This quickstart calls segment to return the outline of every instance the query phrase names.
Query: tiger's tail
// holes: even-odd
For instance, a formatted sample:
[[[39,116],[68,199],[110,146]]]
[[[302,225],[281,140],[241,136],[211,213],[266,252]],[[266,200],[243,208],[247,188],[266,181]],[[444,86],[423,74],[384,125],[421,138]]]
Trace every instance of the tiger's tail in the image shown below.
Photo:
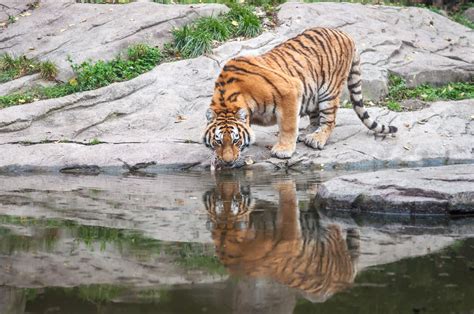
[[[363,104],[362,91],[362,83],[360,65],[360,59],[359,55],[357,51],[355,51],[353,60],[348,79],[348,88],[350,93],[350,97],[354,110],[357,114],[360,119],[364,124],[368,128],[376,133],[386,134],[391,133],[396,133],[398,129],[394,126],[387,126],[378,123],[371,119],[366,109]]]

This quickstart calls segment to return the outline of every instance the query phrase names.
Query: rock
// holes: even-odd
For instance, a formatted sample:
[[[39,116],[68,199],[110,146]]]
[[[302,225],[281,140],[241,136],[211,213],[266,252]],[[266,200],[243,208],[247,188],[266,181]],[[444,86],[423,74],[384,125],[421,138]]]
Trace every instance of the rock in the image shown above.
[[[141,172],[154,172],[166,169],[200,169],[210,167],[210,153],[201,143],[200,135],[205,125],[205,113],[213,91],[214,81],[225,61],[237,55],[261,53],[310,26],[328,26],[339,27],[355,37],[363,57],[364,87],[365,94],[378,99],[387,91],[387,71],[406,71],[418,78],[436,68],[438,79],[451,80],[449,72],[464,77],[472,76],[474,60],[474,34],[465,27],[424,9],[325,3],[311,4],[285,3],[278,12],[281,25],[276,30],[246,41],[231,41],[215,49],[212,55],[160,65],[153,70],[127,82],[117,83],[100,89],[68,96],[0,110],[0,171],[59,171],[64,168],[89,169],[112,173],[128,172],[126,164],[132,167],[138,164],[149,165]],[[435,165],[466,162],[473,162],[473,122],[471,118],[474,99],[455,102],[438,102],[428,108],[412,113],[395,113],[381,108],[370,108],[370,114],[385,123],[392,121],[400,130],[396,137],[375,137],[360,122],[351,109],[341,109],[338,114],[338,124],[326,148],[322,151],[309,149],[300,142],[297,146],[297,154],[290,160],[269,159],[270,153],[266,146],[275,144],[277,128],[255,128],[258,142],[246,153],[255,163],[246,167],[282,168],[367,169],[382,167]],[[85,6],[84,12],[104,7],[70,3],[64,10]],[[107,27],[96,27],[97,38],[107,33]],[[93,139],[100,140],[98,145],[86,145]],[[135,3],[131,8],[137,8],[147,3]],[[436,28],[428,22],[432,21],[443,28]],[[452,38],[451,42],[440,40],[447,36]],[[69,52],[69,44],[59,50]],[[404,60],[415,54],[416,60]]]
[[[464,17],[468,19],[470,22],[474,23],[474,7],[470,7],[472,8],[469,8],[463,13]]]
[[[2,3],[0,3],[0,23],[4,23],[9,21],[9,17],[14,17],[29,9],[32,2],[27,1],[9,0],[2,0]],[[0,33],[2,32],[0,28]]]
[[[456,165],[440,167],[387,170],[343,176],[330,180],[322,184],[316,197],[316,202],[321,208],[330,209],[349,209],[354,211],[383,212],[390,212],[418,214],[464,215],[474,213],[474,165]]]
[[[14,80],[1,84],[0,85],[0,96],[2,96],[26,90],[32,88],[44,86],[50,86],[54,84],[49,81],[43,80],[40,76],[40,74],[31,74],[33,75],[24,76]]]
[[[153,46],[160,46],[171,39],[171,29],[184,25],[200,16],[216,15],[227,10],[226,6],[217,4],[205,5],[164,5],[156,3],[135,3],[116,5],[77,3],[73,0],[42,0],[38,8],[31,11],[31,15],[23,17],[3,31],[0,46],[0,54],[7,52],[16,55],[24,54],[31,58],[53,61],[58,67],[59,71],[58,79],[65,81],[71,77],[73,73],[67,58],[69,57],[75,63],[80,63],[87,60],[109,60],[114,58],[132,44],[141,43],[146,43]]]

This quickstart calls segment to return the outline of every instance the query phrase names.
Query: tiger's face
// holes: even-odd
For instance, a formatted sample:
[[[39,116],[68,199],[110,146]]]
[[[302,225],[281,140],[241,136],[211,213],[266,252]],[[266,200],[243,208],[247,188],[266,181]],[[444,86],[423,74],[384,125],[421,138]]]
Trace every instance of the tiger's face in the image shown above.
[[[247,117],[247,113],[245,109],[241,109],[236,112],[226,111],[216,112],[210,108],[206,111],[206,116],[208,123],[203,136],[203,141],[205,145],[213,150],[217,161],[226,166],[234,166],[239,159],[241,153],[255,141],[255,136],[250,127],[249,122]]]

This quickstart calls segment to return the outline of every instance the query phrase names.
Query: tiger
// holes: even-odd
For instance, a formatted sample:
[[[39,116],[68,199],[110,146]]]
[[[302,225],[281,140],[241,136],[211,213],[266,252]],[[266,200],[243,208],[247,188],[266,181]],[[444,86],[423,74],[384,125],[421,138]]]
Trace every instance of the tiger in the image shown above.
[[[275,184],[279,196],[278,209],[275,217],[266,212],[258,211],[249,191],[244,192],[238,181],[220,181],[214,189],[205,193],[203,199],[210,221],[209,226],[218,258],[232,275],[247,275],[252,278],[270,278],[281,284],[297,290],[312,302],[323,302],[333,295],[351,286],[357,273],[357,265],[360,248],[360,237],[357,229],[348,229],[345,240],[341,227],[335,224],[324,226],[318,224],[313,213],[299,214],[298,201],[294,182],[289,180]]]
[[[347,82],[353,108],[364,125],[374,132],[384,134],[397,133],[397,127],[380,124],[371,119],[363,104],[360,59],[353,39],[340,30],[319,27],[310,29],[278,45],[269,51],[259,56],[241,56],[230,59],[224,66],[216,80],[210,105],[206,112],[207,124],[202,138],[203,144],[212,149],[217,160],[222,164],[228,166],[234,165],[242,152],[255,142],[255,134],[251,128],[252,124],[268,126],[277,124],[279,131],[278,140],[271,150],[271,156],[283,159],[291,158],[296,148],[297,139],[314,149],[323,149],[336,124],[336,116],[344,83]],[[303,116],[309,116],[310,123],[305,134],[298,135],[299,118]]]

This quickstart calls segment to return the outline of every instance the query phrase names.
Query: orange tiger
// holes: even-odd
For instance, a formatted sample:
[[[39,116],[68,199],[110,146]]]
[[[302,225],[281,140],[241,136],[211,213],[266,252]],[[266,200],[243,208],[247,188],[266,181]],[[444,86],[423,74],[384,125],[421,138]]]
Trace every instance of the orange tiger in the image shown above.
[[[345,240],[340,226],[333,224],[324,227],[316,221],[314,213],[299,213],[295,184],[289,181],[276,184],[279,196],[278,210],[275,217],[270,210],[264,212],[255,210],[249,191],[242,189],[238,181],[223,180],[217,184],[216,188],[204,194],[203,200],[210,219],[210,229],[218,258],[231,274],[244,275],[255,278],[270,278],[282,284],[298,290],[312,301],[324,301],[336,293],[350,287],[357,275],[357,266],[360,249],[360,238],[358,230],[348,228]]]
[[[336,113],[338,108],[343,85],[347,81],[353,107],[358,116],[369,129],[377,133],[397,133],[397,127],[381,125],[372,120],[363,105],[361,85],[360,59],[353,41],[348,35],[336,29],[320,28],[312,28],[259,56],[245,56],[232,59],[226,63],[216,81],[212,100],[206,115],[208,123],[203,136],[203,142],[214,151],[218,161],[228,166],[233,165],[239,158],[241,152],[255,141],[255,135],[250,126],[254,124],[267,126],[277,124],[279,128],[278,140],[271,150],[272,156],[280,158],[290,158],[295,151],[298,134],[299,117],[308,115],[310,120],[309,133],[299,138],[308,146],[320,149],[324,147],[335,126]]]

